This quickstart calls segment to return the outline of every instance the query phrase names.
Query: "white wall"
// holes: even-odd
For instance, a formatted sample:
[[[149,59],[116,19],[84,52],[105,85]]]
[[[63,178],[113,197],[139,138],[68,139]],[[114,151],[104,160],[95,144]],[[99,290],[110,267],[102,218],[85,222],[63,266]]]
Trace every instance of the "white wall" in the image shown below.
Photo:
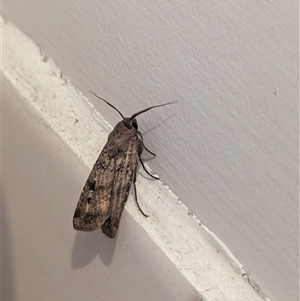
[[[291,1],[259,2],[248,1],[182,2],[175,4],[171,2],[148,2],[144,5],[132,2],[79,1],[25,1],[8,0],[3,5],[3,14],[7,21],[11,21],[27,34],[52,58],[67,77],[99,108],[110,123],[115,124],[120,117],[108,107],[89,95],[88,90],[92,90],[113,103],[126,115],[148,106],[178,99],[180,104],[159,109],[140,118],[140,129],[146,133],[145,141],[150,149],[157,153],[157,159],[150,162],[153,168],[174,192],[208,228],[217,234],[241,262],[265,294],[275,300],[297,300],[298,296],[298,81],[297,65],[298,59],[298,12],[296,3]]]

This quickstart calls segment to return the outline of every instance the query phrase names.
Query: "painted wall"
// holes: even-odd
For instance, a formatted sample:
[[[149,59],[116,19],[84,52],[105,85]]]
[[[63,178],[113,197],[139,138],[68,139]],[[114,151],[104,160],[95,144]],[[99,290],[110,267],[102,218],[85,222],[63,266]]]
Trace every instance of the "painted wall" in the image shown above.
[[[111,101],[126,115],[148,106],[174,100],[180,101],[171,108],[162,108],[140,117],[140,127],[148,147],[157,153],[157,159],[149,163],[173,191],[209,229],[216,233],[243,264],[254,280],[273,300],[298,300],[298,191],[298,55],[298,11],[296,3],[276,0],[271,3],[247,1],[182,2],[175,4],[171,2],[149,2],[145,4],[132,2],[79,1],[22,1],[10,0],[3,3],[3,16],[27,34],[52,58],[67,77],[98,107],[105,113],[105,118],[113,125],[120,119],[116,113],[88,93],[89,89]]]

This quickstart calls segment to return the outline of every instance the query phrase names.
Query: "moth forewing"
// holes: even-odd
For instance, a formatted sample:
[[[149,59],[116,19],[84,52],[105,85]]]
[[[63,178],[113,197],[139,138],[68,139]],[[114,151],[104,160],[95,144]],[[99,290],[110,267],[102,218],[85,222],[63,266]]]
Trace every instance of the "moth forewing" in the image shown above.
[[[154,178],[156,178],[146,170],[141,159],[141,155],[144,149],[154,155],[156,155],[149,151],[144,145],[141,133],[138,130],[138,125],[135,118],[139,115],[153,108],[163,106],[171,103],[164,104],[150,107],[134,114],[129,118],[124,118],[123,114],[112,105],[92,92],[96,96],[104,101],[116,110],[122,116],[123,120],[116,125],[112,132],[108,135],[108,140],[98,158],[87,180],[79,199],[73,218],[73,226],[75,230],[84,231],[92,231],[101,227],[104,234],[110,238],[114,238],[117,232],[120,220],[132,183],[135,185],[138,162],[141,161],[143,167],[148,174]],[[136,193],[135,195],[136,201],[141,213],[146,216],[138,205]]]
[[[74,229],[81,231],[92,231],[98,229],[110,215],[112,204],[110,200],[112,194],[113,182],[113,178],[115,166],[114,167],[115,161],[109,159],[110,149],[110,144],[107,142],[99,156],[88,178],[81,194],[74,214],[73,223]]]
[[[115,181],[111,200],[112,204],[111,214],[101,227],[103,233],[108,237],[112,238],[116,235],[118,228],[121,216],[126,202],[127,201],[132,183],[135,182],[136,175],[139,157],[139,153],[141,153],[142,149],[140,145],[138,136],[135,136],[126,141],[127,142],[124,148],[125,151],[124,156],[124,160],[120,162],[120,166],[115,175]]]

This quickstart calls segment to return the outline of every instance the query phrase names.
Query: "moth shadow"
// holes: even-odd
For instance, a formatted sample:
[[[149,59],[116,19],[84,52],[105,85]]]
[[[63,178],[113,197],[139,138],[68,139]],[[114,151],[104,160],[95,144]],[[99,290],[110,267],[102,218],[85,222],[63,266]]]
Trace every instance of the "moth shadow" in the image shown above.
[[[101,259],[101,260],[105,266],[110,266],[114,256],[116,243],[116,239],[111,239],[106,237],[101,231],[101,229],[91,232],[77,232],[73,246],[71,261],[71,267],[74,269],[80,268],[86,266],[92,262],[98,255]]]
[[[175,115],[174,113],[173,115],[165,119],[153,127],[142,133],[143,137],[157,128],[164,124],[168,122],[168,120],[172,119],[176,116]]]
[[[142,158],[143,163],[147,163],[151,161],[156,159],[156,156],[151,155],[146,151],[144,150]],[[160,180],[158,179],[152,178],[151,176],[147,175],[147,174],[143,168],[139,168],[137,172],[139,175],[146,179],[154,181]],[[176,115],[172,115],[172,116],[164,120],[155,126],[151,128],[145,132],[142,133],[143,137],[147,134],[159,127],[170,119],[171,119]],[[153,175],[159,177],[158,175],[152,172]],[[147,166],[148,168],[150,167],[148,166]]]

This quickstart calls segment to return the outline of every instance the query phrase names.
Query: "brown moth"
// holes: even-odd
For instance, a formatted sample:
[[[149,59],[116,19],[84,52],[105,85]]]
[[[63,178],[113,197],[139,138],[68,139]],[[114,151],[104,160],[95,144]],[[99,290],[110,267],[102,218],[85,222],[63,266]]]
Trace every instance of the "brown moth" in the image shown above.
[[[150,173],[145,167],[141,158],[141,155],[144,149],[154,156],[156,155],[144,146],[142,134],[138,131],[137,116],[153,108],[167,105],[174,102],[149,107],[134,114],[130,117],[124,117],[120,111],[107,101],[91,92],[97,97],[105,102],[114,109],[121,115],[122,119],[108,136],[108,140],[100,154],[87,180],[79,199],[73,218],[73,226],[75,230],[84,231],[92,231],[97,229],[101,226],[102,231],[108,238],[114,238],[117,232],[120,219],[133,182],[135,198],[138,207],[142,214],[147,217],[138,204],[135,183],[138,164],[139,160],[147,174],[156,179],[158,178]]]

